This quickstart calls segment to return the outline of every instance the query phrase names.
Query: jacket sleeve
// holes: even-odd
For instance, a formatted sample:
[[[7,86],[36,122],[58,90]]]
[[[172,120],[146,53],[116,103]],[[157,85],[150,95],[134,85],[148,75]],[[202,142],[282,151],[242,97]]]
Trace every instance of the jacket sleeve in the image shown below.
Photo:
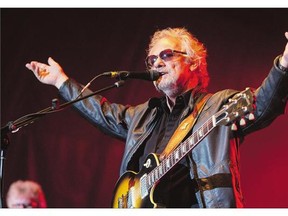
[[[95,95],[81,101],[77,102],[73,105],[80,114],[91,123],[105,133],[121,140],[125,140],[127,136],[128,126],[129,122],[133,115],[133,107],[121,105],[122,104],[111,103],[104,97],[100,95]],[[60,96],[66,101],[70,101],[76,98],[79,94],[82,88],[82,86],[72,79],[68,79],[67,81],[63,83],[59,90]],[[84,96],[93,93],[87,88],[82,95]]]
[[[271,124],[275,118],[279,116],[280,114],[284,114],[288,96],[288,74],[279,69],[277,65],[280,57],[279,55],[274,61],[273,67],[268,75],[259,88],[255,92],[255,100],[256,110],[254,111],[255,119],[252,123],[248,124],[243,130],[244,134],[247,134],[265,127]]]

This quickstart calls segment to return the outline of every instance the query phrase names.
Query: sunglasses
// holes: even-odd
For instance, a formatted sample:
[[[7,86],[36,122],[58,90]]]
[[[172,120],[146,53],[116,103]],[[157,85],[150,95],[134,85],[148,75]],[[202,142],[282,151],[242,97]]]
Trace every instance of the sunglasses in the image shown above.
[[[169,49],[166,49],[164,50],[159,53],[159,57],[164,61],[167,62],[165,61],[169,61],[177,54],[183,54],[187,55],[187,53],[185,52]],[[149,55],[151,56],[147,56],[146,60],[145,58],[145,63],[147,68],[151,68],[154,65],[158,58],[158,56],[154,55]]]

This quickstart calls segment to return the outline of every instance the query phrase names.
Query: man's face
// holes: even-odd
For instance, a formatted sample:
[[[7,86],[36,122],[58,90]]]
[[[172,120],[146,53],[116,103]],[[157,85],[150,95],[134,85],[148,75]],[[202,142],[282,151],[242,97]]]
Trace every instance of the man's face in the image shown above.
[[[181,45],[177,39],[173,38],[163,38],[157,42],[153,48],[152,48],[147,56],[154,55],[158,56],[157,60],[154,63],[150,69],[155,70],[168,73],[162,76],[158,80],[154,82],[155,87],[166,94],[177,94],[187,90],[188,84],[191,79],[193,74],[191,73],[190,68],[191,63],[187,55],[179,53],[175,53],[173,57],[166,60],[160,59],[159,54],[164,50],[169,49],[184,52],[186,51],[181,49]]]

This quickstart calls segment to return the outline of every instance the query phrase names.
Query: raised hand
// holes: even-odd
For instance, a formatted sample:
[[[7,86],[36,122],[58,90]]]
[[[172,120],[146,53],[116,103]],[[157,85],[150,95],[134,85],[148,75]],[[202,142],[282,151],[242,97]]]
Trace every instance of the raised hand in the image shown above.
[[[31,62],[24,65],[30,70],[31,70],[39,81],[45,84],[53,85],[59,89],[61,86],[68,78],[67,76],[60,65],[50,57],[48,59],[48,64],[40,63],[42,62],[32,61]]]

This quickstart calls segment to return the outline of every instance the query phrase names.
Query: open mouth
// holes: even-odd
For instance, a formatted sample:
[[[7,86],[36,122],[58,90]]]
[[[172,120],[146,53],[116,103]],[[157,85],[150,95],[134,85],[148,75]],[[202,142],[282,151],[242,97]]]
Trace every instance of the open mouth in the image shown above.
[[[158,72],[162,75],[160,76],[163,76],[167,74],[169,73],[167,72]]]

